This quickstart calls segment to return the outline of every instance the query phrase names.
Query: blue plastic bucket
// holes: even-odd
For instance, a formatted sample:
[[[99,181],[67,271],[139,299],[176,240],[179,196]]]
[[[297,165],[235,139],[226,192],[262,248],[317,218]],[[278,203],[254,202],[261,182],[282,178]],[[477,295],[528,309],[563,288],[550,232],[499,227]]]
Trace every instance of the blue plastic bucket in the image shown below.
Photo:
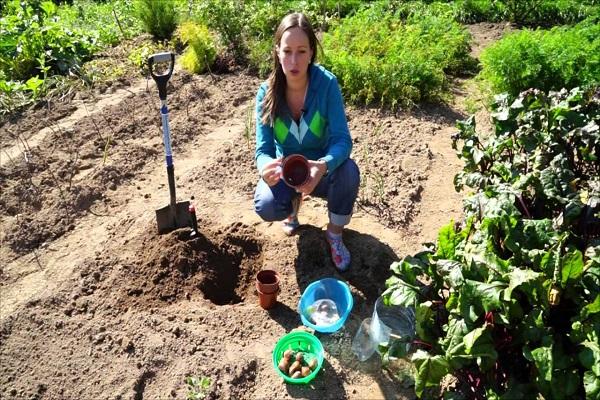
[[[313,329],[318,332],[329,333],[335,332],[343,326],[353,307],[353,298],[349,287],[345,282],[332,278],[325,278],[309,284],[304,291],[300,299],[298,307],[298,311],[301,317],[301,320],[304,325]],[[335,302],[340,318],[335,323],[326,326],[313,324],[310,319],[309,311],[314,302],[320,299],[329,299]]]

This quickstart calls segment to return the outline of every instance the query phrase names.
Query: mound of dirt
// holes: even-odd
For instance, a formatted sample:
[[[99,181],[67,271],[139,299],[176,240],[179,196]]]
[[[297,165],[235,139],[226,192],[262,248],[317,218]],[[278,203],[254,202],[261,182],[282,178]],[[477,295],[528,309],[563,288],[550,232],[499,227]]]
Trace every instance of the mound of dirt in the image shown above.
[[[190,238],[190,229],[182,229],[163,236],[151,234],[141,240],[137,257],[140,263],[133,267],[124,278],[128,283],[126,291],[130,301],[124,301],[144,308],[157,301],[174,302],[185,297],[189,298],[191,293],[199,289],[207,299],[217,305],[240,303],[246,296],[247,292],[253,288],[254,277],[260,268],[262,244],[255,230],[237,223],[223,232],[207,236],[201,232]]]
[[[84,279],[79,290],[86,294],[115,290],[102,305],[123,310],[134,308],[146,309],[154,307],[162,307],[184,300],[189,300],[200,293],[206,299],[216,305],[236,304],[242,302],[254,289],[254,277],[261,267],[263,240],[256,230],[241,223],[237,223],[215,232],[203,230],[192,236],[188,228],[180,229],[164,235],[157,235],[154,226],[149,226],[145,235],[136,240],[134,257],[124,259],[118,254],[102,254],[86,263],[81,275]]]

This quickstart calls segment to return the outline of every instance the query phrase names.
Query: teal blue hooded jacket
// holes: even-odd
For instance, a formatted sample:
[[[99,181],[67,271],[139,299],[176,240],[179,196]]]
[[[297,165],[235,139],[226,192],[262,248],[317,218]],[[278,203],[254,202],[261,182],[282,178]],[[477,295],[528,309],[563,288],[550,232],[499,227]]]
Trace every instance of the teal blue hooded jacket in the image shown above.
[[[298,123],[294,121],[286,105],[282,107],[282,115],[277,115],[273,124],[262,124],[262,116],[263,100],[268,88],[267,81],[261,85],[256,96],[256,146],[255,157],[258,170],[260,173],[264,166],[275,158],[284,157],[291,154],[301,154],[312,160],[324,160],[327,164],[329,174],[333,171],[351,155],[352,143],[346,118],[342,95],[336,77],[330,72],[320,65],[312,64],[309,68],[309,83],[302,113]]]

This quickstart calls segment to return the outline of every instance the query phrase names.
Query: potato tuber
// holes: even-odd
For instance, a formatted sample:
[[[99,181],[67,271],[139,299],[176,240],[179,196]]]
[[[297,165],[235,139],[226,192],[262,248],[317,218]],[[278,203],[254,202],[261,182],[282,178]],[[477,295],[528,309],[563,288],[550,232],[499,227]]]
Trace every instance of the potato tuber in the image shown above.
[[[290,375],[295,373],[297,371],[301,371],[301,367],[302,367],[301,363],[299,361],[295,361],[290,367],[289,369],[289,373]]]
[[[290,349],[289,349],[285,351],[283,355],[284,358],[289,360],[292,356],[293,355],[293,351]]]
[[[281,359],[278,365],[278,367],[283,373],[287,375],[289,370],[290,365],[289,362],[289,358],[285,358],[285,357]]]
[[[308,367],[312,370],[315,370],[318,364],[318,362],[316,358],[314,358],[308,363]]]
[[[302,374],[301,371],[295,371],[291,377],[291,378],[296,379],[302,378]]]
[[[303,361],[303,354],[302,352],[298,352],[297,354],[296,352],[295,359],[296,361],[301,362]]]
[[[306,366],[303,366],[301,370],[302,375],[303,377],[307,377],[312,372],[310,368]]]

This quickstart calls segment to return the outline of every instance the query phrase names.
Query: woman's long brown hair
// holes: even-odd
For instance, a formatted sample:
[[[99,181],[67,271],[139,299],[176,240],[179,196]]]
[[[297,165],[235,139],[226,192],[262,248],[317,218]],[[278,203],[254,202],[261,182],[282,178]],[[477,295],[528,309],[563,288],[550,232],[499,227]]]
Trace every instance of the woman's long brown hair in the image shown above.
[[[285,99],[286,79],[277,54],[277,48],[280,44],[284,32],[291,28],[298,27],[304,31],[309,40],[309,46],[313,52],[311,60],[311,66],[316,59],[317,47],[320,45],[311,24],[306,16],[302,13],[293,13],[287,15],[281,22],[275,34],[274,40],[275,44],[272,51],[273,65],[273,70],[267,79],[268,85],[267,91],[263,99],[261,120],[263,124],[272,126],[275,119],[275,116],[279,114],[284,97]]]

